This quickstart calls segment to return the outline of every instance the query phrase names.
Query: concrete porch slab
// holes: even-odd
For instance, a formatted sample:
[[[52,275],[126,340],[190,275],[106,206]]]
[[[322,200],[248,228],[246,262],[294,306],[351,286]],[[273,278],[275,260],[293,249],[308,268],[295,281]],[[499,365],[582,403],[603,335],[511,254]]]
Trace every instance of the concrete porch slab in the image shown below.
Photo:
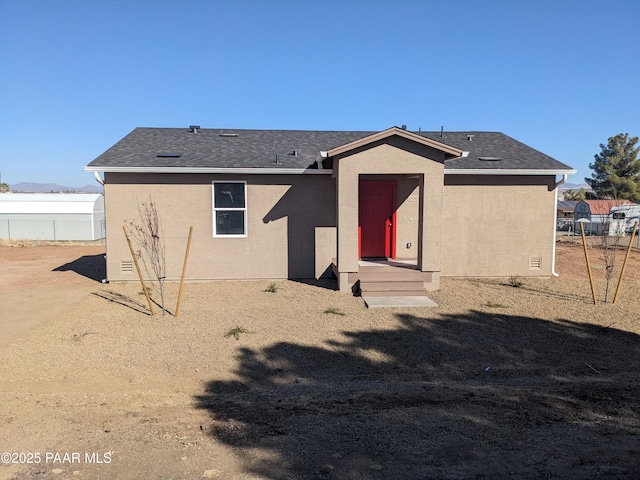
[[[378,259],[366,259],[366,258],[358,261],[359,266],[390,266],[403,267],[408,268],[417,269],[417,259],[383,259],[385,258]]]
[[[363,300],[368,308],[399,307],[437,307],[438,305],[426,296],[386,296],[378,297],[362,296]]]

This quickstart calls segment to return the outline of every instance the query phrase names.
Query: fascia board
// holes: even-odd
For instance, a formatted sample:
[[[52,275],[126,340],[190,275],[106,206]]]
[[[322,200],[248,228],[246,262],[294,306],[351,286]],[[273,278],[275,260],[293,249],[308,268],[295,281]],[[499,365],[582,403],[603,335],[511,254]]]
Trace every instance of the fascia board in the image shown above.
[[[314,169],[271,168],[221,168],[199,167],[111,167],[87,166],[83,169],[88,172],[127,173],[163,173],[186,174],[192,173],[227,174],[271,174],[275,175],[318,174],[331,174],[332,170]]]
[[[283,174],[291,175],[301,174],[322,175],[333,174],[333,169],[295,169],[273,168],[220,168],[198,167],[111,167],[87,166],[83,169],[88,172],[127,173],[173,173],[177,174],[194,173],[227,174],[270,174],[274,175]],[[577,173],[577,170],[528,169],[450,169],[444,168],[444,174],[449,175],[573,175]]]
[[[522,175],[572,175],[577,173],[576,169],[568,170],[540,169],[447,169],[445,166],[444,173],[446,175]]]

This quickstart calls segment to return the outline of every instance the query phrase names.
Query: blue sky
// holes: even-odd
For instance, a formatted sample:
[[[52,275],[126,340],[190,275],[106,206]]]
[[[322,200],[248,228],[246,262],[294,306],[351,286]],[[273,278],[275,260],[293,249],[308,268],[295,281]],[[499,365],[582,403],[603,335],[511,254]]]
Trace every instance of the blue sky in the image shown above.
[[[528,0],[316,1],[92,0],[0,0],[0,172],[4,183],[27,181],[79,186],[95,182],[83,167],[137,126],[227,128],[347,130],[380,130],[405,123],[410,130],[479,130],[503,132],[579,170],[568,182],[582,183],[599,145],[620,132],[640,136],[639,0]]]

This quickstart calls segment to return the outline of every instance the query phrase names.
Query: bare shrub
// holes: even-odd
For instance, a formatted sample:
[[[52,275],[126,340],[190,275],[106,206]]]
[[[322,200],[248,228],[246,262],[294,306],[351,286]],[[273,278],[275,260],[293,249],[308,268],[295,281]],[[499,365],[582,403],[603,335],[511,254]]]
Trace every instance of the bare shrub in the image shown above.
[[[166,267],[164,233],[162,227],[159,217],[156,204],[150,196],[148,201],[144,202],[138,203],[139,220],[129,220],[128,225],[129,231],[134,242],[138,248],[135,252],[136,256],[142,263],[147,274],[152,277],[152,285],[159,291],[162,314],[165,315],[164,288],[164,283],[166,279]]]
[[[617,229],[610,235],[609,233],[610,223],[606,222],[603,226],[603,232],[599,239],[599,245],[605,266],[605,273],[606,285],[605,290],[604,303],[607,303],[610,284],[616,267],[616,261],[617,253],[620,249],[622,233]]]
[[[512,275],[509,279],[509,285],[515,288],[518,288],[522,287],[524,283],[520,277],[516,275]]]

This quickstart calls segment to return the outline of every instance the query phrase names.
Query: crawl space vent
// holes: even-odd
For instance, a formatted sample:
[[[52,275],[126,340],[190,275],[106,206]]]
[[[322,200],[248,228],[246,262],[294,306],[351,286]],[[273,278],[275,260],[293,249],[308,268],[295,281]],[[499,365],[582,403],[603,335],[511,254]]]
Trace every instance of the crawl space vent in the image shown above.
[[[132,273],[133,271],[133,261],[131,260],[121,260],[120,265],[120,272],[123,273]]]
[[[529,260],[529,268],[532,270],[541,270],[542,266],[542,257],[530,257]]]

